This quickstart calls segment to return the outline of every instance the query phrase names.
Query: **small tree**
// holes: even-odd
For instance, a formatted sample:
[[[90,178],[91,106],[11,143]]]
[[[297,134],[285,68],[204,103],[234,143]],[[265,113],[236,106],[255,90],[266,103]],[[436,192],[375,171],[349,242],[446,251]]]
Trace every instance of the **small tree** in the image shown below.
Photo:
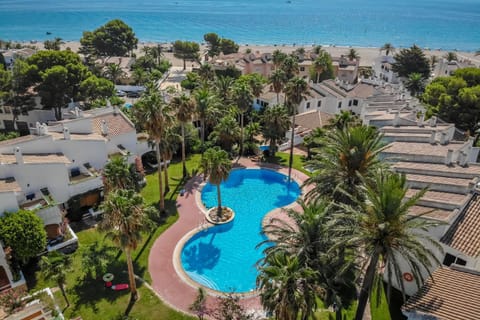
[[[18,309],[22,308],[26,304],[27,300],[23,299],[26,293],[22,287],[18,287],[6,291],[0,294],[0,307],[8,314],[12,314]]]
[[[212,312],[212,317],[217,320],[249,320],[253,319],[253,315],[248,315],[244,309],[239,303],[240,298],[230,293],[223,297],[218,299],[218,305],[217,309]]]
[[[408,77],[410,74],[415,72],[421,74],[423,78],[427,79],[430,75],[430,62],[423,52],[422,49],[415,45],[410,48],[403,49],[394,56],[395,62],[392,66],[392,70],[397,73],[401,77]]]
[[[13,251],[13,256],[16,260],[24,262],[31,258],[36,256],[46,248],[47,242],[46,244],[47,235],[44,228],[43,222],[33,211],[21,210],[17,212],[6,212],[2,218],[0,218],[0,238],[3,242],[5,246],[10,247]]]
[[[113,247],[103,245],[96,241],[88,246],[83,248],[81,254],[82,260],[82,268],[87,276],[94,278],[98,277],[103,274],[107,271],[108,264],[114,261],[116,253]]]
[[[208,314],[208,310],[206,304],[206,295],[205,291],[201,286],[200,288],[199,286],[197,295],[194,302],[189,306],[189,311],[193,312],[198,318],[199,320],[203,320],[206,314],[207,315]]]
[[[177,40],[173,45],[173,49],[174,55],[175,57],[183,60],[183,70],[187,69],[186,68],[186,62],[187,60],[192,61],[197,61],[199,58],[199,52],[200,48],[198,43],[194,42]]]
[[[56,251],[52,251],[47,255],[42,257],[40,263],[41,272],[46,280],[53,280],[57,283],[66,302],[68,307],[70,304],[65,291],[66,278],[71,269],[72,265],[72,260],[71,256],[60,253]]]

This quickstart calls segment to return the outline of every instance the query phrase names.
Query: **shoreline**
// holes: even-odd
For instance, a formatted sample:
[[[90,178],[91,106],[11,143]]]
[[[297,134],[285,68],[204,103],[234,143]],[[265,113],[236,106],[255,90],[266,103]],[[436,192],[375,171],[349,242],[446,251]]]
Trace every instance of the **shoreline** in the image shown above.
[[[344,46],[328,45],[322,45],[322,48],[335,58],[341,55],[346,55],[350,49],[355,49],[360,57],[360,66],[371,66],[375,59],[382,55],[379,47]],[[248,48],[254,53],[271,53],[275,50],[279,50],[286,53],[290,53],[299,48],[305,48],[307,51],[314,48],[317,44],[304,45],[292,44],[265,44],[261,45],[255,44],[242,44],[238,43],[239,47],[239,53],[244,53]],[[480,56],[475,56],[475,51],[458,51],[437,49],[425,48],[421,48],[427,57],[436,56],[440,58],[448,52],[455,52],[460,60],[469,60],[478,66],[480,65]],[[143,41],[139,40],[137,47],[134,51],[135,54],[142,55],[141,48],[160,45],[166,47],[170,46],[173,42],[159,42]],[[61,46],[62,50],[69,48],[76,53],[81,46],[79,40],[75,41],[65,41]],[[183,62],[179,59],[175,58],[171,52],[164,52],[164,56],[172,63],[172,66],[183,66]],[[19,41],[22,45],[34,46],[39,50],[43,49],[43,42]],[[200,52],[203,53],[208,49],[205,43],[200,43]],[[395,53],[406,47],[395,47]]]

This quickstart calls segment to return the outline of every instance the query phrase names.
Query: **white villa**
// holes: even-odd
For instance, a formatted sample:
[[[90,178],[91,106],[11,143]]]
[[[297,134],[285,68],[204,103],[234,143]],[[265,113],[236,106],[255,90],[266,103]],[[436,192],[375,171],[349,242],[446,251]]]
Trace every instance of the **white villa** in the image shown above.
[[[124,155],[130,163],[136,160],[137,154],[141,154],[149,150],[146,142],[137,143],[137,137],[134,125],[124,114],[115,107],[108,107],[84,112],[78,110],[74,118],[56,122],[51,122],[47,125],[37,122],[30,135],[0,142],[0,212],[16,211],[20,209],[35,210],[38,216],[43,219],[50,243],[47,250],[54,250],[74,244],[70,241],[57,243],[69,231],[76,243],[76,237],[71,230],[65,217],[67,210],[82,210],[86,212],[89,208],[97,205],[103,195],[103,185],[101,171],[109,158],[114,155]],[[7,273],[7,277],[12,281],[12,277]],[[0,251],[0,265],[2,264]],[[0,268],[0,280],[2,275]]]

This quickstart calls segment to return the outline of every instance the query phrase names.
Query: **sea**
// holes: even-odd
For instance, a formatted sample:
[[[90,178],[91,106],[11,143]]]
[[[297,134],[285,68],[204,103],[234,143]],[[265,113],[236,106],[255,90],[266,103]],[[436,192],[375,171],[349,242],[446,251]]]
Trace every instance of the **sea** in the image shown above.
[[[85,30],[92,31],[110,20],[119,18],[132,27],[140,41],[170,42],[177,40],[188,40],[202,42],[204,33],[213,32],[242,44],[271,45],[321,45],[378,47],[388,42],[397,47],[406,47],[416,44],[424,48],[469,51],[480,49],[480,0],[289,0],[63,0],[0,0],[0,40],[41,41],[58,37],[64,40],[78,41]]]

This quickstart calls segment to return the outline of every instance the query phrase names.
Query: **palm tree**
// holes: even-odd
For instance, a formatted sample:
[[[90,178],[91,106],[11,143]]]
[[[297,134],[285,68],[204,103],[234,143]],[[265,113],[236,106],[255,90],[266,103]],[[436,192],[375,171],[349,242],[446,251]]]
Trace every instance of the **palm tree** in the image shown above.
[[[131,293],[131,301],[135,301],[138,297],[137,292],[133,264],[131,255],[132,251],[136,249],[141,239],[141,232],[145,230],[149,227],[149,221],[144,211],[144,203],[143,198],[132,190],[124,190],[120,189],[110,193],[100,207],[104,212],[103,219],[99,226],[100,230],[106,232],[107,236],[112,240],[115,245],[119,247],[124,251],[126,256],[129,280],[129,284]]]
[[[360,59],[360,56],[357,51],[353,48],[351,48],[348,52],[347,54],[347,58],[351,61]]]
[[[236,120],[232,116],[228,115],[221,119],[219,123],[217,124],[212,132],[209,137],[209,140],[213,141],[220,146],[220,147],[230,153],[234,144],[238,142],[241,138],[241,131]]]
[[[279,94],[283,89],[287,80],[286,76],[284,71],[280,69],[275,69],[270,76],[269,81],[270,84],[272,84],[274,92],[275,92],[277,96],[277,101],[275,103],[280,104]]]
[[[207,63],[204,63],[200,65],[198,72],[198,73],[201,79],[204,83],[211,81],[213,81],[215,76],[214,70],[212,68],[211,64]]]
[[[308,164],[314,170],[315,174],[306,181],[306,185],[312,185],[313,187],[306,195],[308,200],[314,200],[325,197],[341,203],[350,203],[350,197],[345,196],[345,192],[351,195],[357,196],[360,193],[358,188],[362,181],[369,183],[373,181],[374,173],[383,166],[377,156],[383,149],[382,137],[374,128],[365,126],[357,126],[355,127],[346,127],[327,132],[323,142],[323,147],[317,155]]]
[[[221,219],[222,215],[221,195],[220,186],[221,182],[227,180],[229,175],[232,165],[227,152],[217,147],[213,148],[210,148],[205,151],[202,157],[202,162],[201,166],[204,173],[204,176],[208,176],[209,182],[217,187],[217,198],[218,202],[217,211],[217,217]]]
[[[138,67],[134,69],[132,73],[132,78],[134,79],[135,83],[139,85],[143,85],[148,82],[149,78],[149,74],[143,69]]]
[[[319,151],[319,147],[323,146],[323,137],[325,134],[325,130],[321,127],[317,127],[304,137],[303,144],[307,149],[307,159],[311,159],[312,153],[318,153]]]
[[[265,79],[262,75],[257,73],[253,73],[248,76],[248,83],[250,87],[252,93],[254,97],[258,98],[263,91],[264,83],[265,83]]]
[[[316,272],[302,265],[296,256],[290,255],[283,251],[281,251],[271,255],[267,255],[259,269],[259,273],[257,277],[257,287],[260,291],[261,302],[265,310],[274,314],[275,319],[288,320],[294,320],[298,319],[305,320],[312,317],[317,306],[316,299],[317,289],[314,284],[315,282]]]
[[[231,102],[232,96],[232,88],[234,83],[234,79],[230,77],[226,76],[220,76],[215,78],[214,87],[217,94],[225,105],[227,105]]]
[[[284,72],[287,79],[289,81],[295,77],[299,73],[299,69],[298,60],[297,56],[291,54],[287,56],[286,56],[284,60],[282,61],[281,68]]]
[[[54,280],[57,284],[67,304],[67,308],[70,304],[66,294],[64,286],[65,286],[67,275],[71,271],[72,267],[72,257],[68,255],[63,254],[56,251],[52,251],[46,255],[41,257],[40,264],[41,272],[46,280]]]
[[[160,147],[160,153],[163,160],[164,182],[165,188],[163,193],[167,194],[169,190],[168,166],[167,164],[173,157],[178,148],[178,144],[181,143],[182,138],[176,132],[173,127],[168,127],[165,131],[162,139],[159,145]]]
[[[332,250],[334,244],[330,230],[335,207],[324,201],[307,203],[300,201],[301,207],[300,211],[289,209],[287,213],[293,223],[275,217],[263,227],[263,233],[269,238],[263,243],[270,244],[264,251],[266,255],[274,255],[281,251],[286,252],[291,256],[297,257],[300,264],[317,272],[314,281],[315,285],[322,289],[320,294],[326,306],[335,304],[337,308],[337,319],[341,319],[342,308],[348,307],[356,297],[355,279],[357,270],[352,255],[345,257],[345,252],[336,248]]]
[[[109,161],[105,166],[103,171],[104,181],[105,188],[107,193],[112,190],[123,189],[136,189],[136,184],[134,178],[131,173],[131,166],[127,162],[124,157],[112,157]]]
[[[418,287],[422,286],[424,279],[422,274],[429,273],[434,266],[440,263],[431,250],[425,246],[426,242],[441,253],[442,248],[435,239],[428,235],[428,228],[439,226],[437,222],[417,216],[412,216],[408,214],[410,208],[425,194],[426,190],[422,190],[408,199],[405,197],[408,189],[405,176],[387,171],[383,171],[376,175],[373,184],[364,184],[361,189],[364,194],[365,201],[359,201],[354,198],[355,208],[345,208],[350,223],[344,223],[337,225],[334,229],[338,236],[337,246],[342,247],[353,248],[359,255],[358,259],[365,259],[367,266],[358,300],[358,306],[355,319],[359,320],[363,318],[364,311],[375,281],[383,276],[383,268],[379,268],[379,262],[383,265],[386,273],[387,285],[387,297],[390,297],[390,289],[394,279],[398,283],[405,299],[405,290],[402,278],[402,270],[399,259],[404,260],[408,266]],[[342,218],[346,220],[345,213]]]
[[[395,51],[395,49],[391,43],[385,43],[380,49],[380,51],[385,51],[385,55],[388,56],[390,52],[391,53],[394,53]]]
[[[443,57],[449,62],[453,61],[457,61],[458,59],[457,54],[454,52],[447,52]]]
[[[275,156],[275,154],[277,147],[277,142],[284,138],[287,131],[290,126],[291,122],[290,118],[288,115],[288,110],[282,105],[278,105],[267,108],[261,118],[262,130],[262,134],[265,139],[269,142],[269,151],[271,156]]]
[[[286,59],[287,55],[281,51],[277,49],[273,51],[272,56],[272,61],[276,70],[280,67],[285,59]]]
[[[287,101],[287,105],[289,108],[292,116],[291,135],[290,147],[289,168],[288,178],[290,182],[291,177],[291,173],[293,162],[294,137],[295,135],[295,120],[297,109],[300,104],[306,97],[309,93],[309,86],[305,79],[299,77],[295,77],[287,83],[285,90]]]
[[[313,62],[312,67],[315,71],[316,76],[315,83],[316,83],[320,82],[322,74],[328,71],[330,67],[331,63],[331,58],[327,51],[321,51],[318,56],[317,56]]]
[[[120,65],[121,64],[119,64],[111,63],[107,64],[106,69],[104,72],[104,76],[116,84],[118,84],[119,79],[121,79],[124,75],[125,74]]]
[[[241,133],[240,144],[240,148],[239,155],[242,156],[243,154],[244,129],[244,116],[245,112],[247,112],[251,105],[253,100],[253,95],[249,84],[243,81],[237,81],[233,87],[233,91],[236,104],[240,112],[240,125]]]
[[[172,107],[175,111],[176,116],[177,120],[180,124],[181,128],[182,144],[181,146],[182,158],[183,177],[186,177],[188,173],[186,165],[185,140],[185,125],[190,122],[195,111],[195,102],[192,98],[184,94],[172,98],[171,103]]]
[[[421,93],[422,93],[425,87],[425,80],[422,75],[423,74],[417,73],[411,73],[405,83],[405,86],[409,91],[412,96],[416,97]]]
[[[257,154],[259,141],[256,137],[261,133],[261,127],[259,122],[251,122],[246,126],[245,127],[245,143],[244,150],[245,154],[250,155],[252,155]]]
[[[158,91],[153,90],[142,96],[141,100],[137,104],[135,109],[137,113],[137,117],[141,122],[151,138],[155,143],[155,149],[158,166],[159,194],[160,197],[159,206],[160,211],[163,211],[165,208],[163,187],[162,178],[162,170],[160,148],[160,144],[163,138],[165,130],[173,123],[174,118],[170,109],[170,105],[166,104]]]
[[[217,97],[209,88],[205,87],[201,87],[194,92],[194,96],[196,104],[197,113],[200,119],[201,125],[201,132],[202,150],[205,142],[205,124],[207,116],[209,109],[213,107],[213,108],[217,107],[219,103]]]
[[[361,124],[361,122],[359,118],[350,111],[346,111],[342,110],[339,114],[336,114],[334,118],[330,119],[330,126],[340,130],[346,127],[356,126]]]

